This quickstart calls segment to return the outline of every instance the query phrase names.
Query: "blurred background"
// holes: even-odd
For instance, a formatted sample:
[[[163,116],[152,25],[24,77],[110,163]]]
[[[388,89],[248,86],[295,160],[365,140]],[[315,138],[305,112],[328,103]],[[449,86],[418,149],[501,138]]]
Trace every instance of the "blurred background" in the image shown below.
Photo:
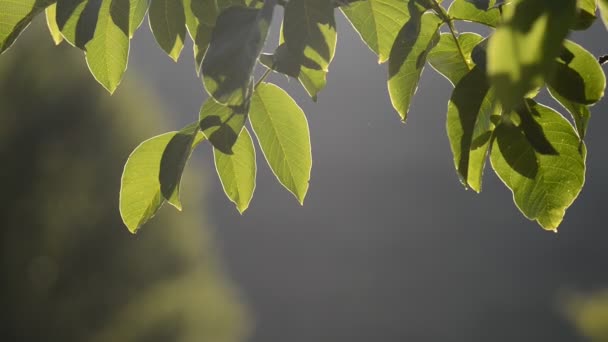
[[[182,190],[184,210],[180,215],[167,207],[135,237],[129,235],[118,219],[119,175],[130,150],[147,137],[177,128],[196,119],[206,95],[195,74],[190,44],[176,65],[157,47],[146,24],[133,39],[128,76],[114,96],[107,95],[88,73],[80,52],[66,47],[54,48],[42,25],[33,26],[0,61],[0,173],[4,188],[1,212],[3,297],[7,341],[84,341],[97,338],[106,341],[241,341],[263,342],[540,341],[608,341],[608,211],[604,209],[608,192],[605,126],[608,122],[606,101],[594,106],[587,141],[589,153],[586,185],[556,234],[545,231],[519,214],[507,189],[490,170],[486,173],[484,191],[479,195],[463,189],[454,170],[445,130],[445,116],[451,84],[426,67],[406,125],[401,124],[386,92],[386,70],[340,14],[338,47],[325,89],[314,104],[298,83],[275,75],[269,79],[285,87],[307,113],[313,147],[313,169],[310,189],[303,207],[279,185],[258,152],[258,185],[250,208],[242,217],[225,197],[215,174],[212,154],[207,144],[197,148]],[[606,29],[598,22],[589,32],[571,37],[597,55],[608,53]],[[276,14],[268,51],[274,50],[281,13]],[[558,106],[543,94],[540,102]]]

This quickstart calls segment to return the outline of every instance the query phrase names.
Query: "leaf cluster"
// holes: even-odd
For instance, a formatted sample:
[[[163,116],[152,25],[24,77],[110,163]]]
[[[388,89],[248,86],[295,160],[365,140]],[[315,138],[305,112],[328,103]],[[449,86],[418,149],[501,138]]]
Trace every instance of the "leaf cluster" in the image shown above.
[[[567,38],[573,30],[588,30],[598,14],[608,23],[608,0],[454,0],[447,9],[440,0],[24,0],[0,0],[0,52],[7,49],[38,12],[46,11],[48,26],[55,43],[64,41],[83,50],[91,73],[110,93],[116,89],[126,69],[131,38],[147,14],[156,41],[172,60],[178,61],[188,35],[194,44],[195,70],[210,97],[203,104],[197,121],[177,132],[171,132],[147,140],[134,150],[124,168],[119,206],[125,223],[132,233],[151,218],[165,201],[181,210],[179,192],[181,175],[192,151],[204,140],[212,145],[217,172],[226,194],[241,213],[247,209],[254,192],[257,165],[254,144],[247,122],[266,161],[280,183],[303,204],[308,187],[312,161],[309,131],[305,114],[287,92],[264,80],[272,71],[297,79],[314,101],[324,88],[338,38],[336,15],[343,13],[366,45],[378,55],[378,62],[387,64],[387,86],[391,102],[402,121],[406,120],[423,70],[428,64],[455,86],[447,106],[446,128],[457,174],[465,187],[480,193],[486,161],[511,192],[516,205],[527,218],[537,221],[544,229],[555,230],[584,185],[586,152],[584,140],[590,116],[590,108],[603,97],[606,82],[604,73],[596,58],[581,46]],[[273,53],[263,53],[274,12],[277,6],[285,7],[278,46]],[[474,32],[458,32],[454,23],[461,21],[471,22],[490,29],[486,37]],[[539,103],[535,97],[545,88],[572,120],[555,109]],[[255,81],[254,70],[260,64],[268,70]]]

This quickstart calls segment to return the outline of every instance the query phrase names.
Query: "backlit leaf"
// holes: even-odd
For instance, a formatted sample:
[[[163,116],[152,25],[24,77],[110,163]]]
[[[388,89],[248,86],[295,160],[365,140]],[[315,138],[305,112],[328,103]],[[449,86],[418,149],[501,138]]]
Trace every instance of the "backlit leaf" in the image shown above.
[[[410,2],[410,9],[411,17],[401,29],[395,41],[390,54],[388,71],[389,75],[388,80],[388,89],[392,104],[399,114],[403,122],[406,120],[412,98],[416,91],[418,86],[418,82],[426,61],[427,54],[439,42],[439,28],[442,23],[441,19],[432,13],[422,14],[422,10],[418,9]]]
[[[597,4],[601,14],[602,20],[605,26],[608,28],[608,0],[598,0]]]
[[[93,39],[102,4],[102,0],[62,0],[57,3],[56,14],[56,18],[58,26],[67,42],[72,45],[84,50],[86,49],[85,45]]]
[[[597,16],[595,15],[597,8],[596,4],[598,0],[578,0],[577,2],[578,14],[573,28],[577,30],[585,30],[589,28],[594,22]]]
[[[556,92],[564,98],[576,103],[585,104],[593,104],[599,101],[603,97],[606,84],[606,79],[602,68],[593,55],[579,45],[571,41],[565,40],[560,56],[553,62],[553,70],[546,83]]]
[[[119,206],[122,219],[130,232],[135,233],[146,222],[153,217],[165,201],[162,194],[160,181],[161,163],[165,149],[178,132],[170,132],[149,139],[141,143],[131,154],[125,165],[121,181],[120,198]],[[199,143],[204,139],[201,133],[198,133],[193,145]]]
[[[563,42],[576,16],[576,0],[521,0],[510,6],[506,6],[503,12],[504,24],[500,25],[490,39],[488,50],[488,71],[491,80],[496,89],[498,97],[507,111],[514,108],[523,98],[526,93],[542,85],[546,77],[551,70],[555,58],[559,56]]]
[[[129,51],[129,35],[128,28],[129,16],[128,7],[121,6],[111,11],[111,5],[116,6],[116,2],[124,1],[127,5],[130,0],[103,0],[100,8],[94,36],[85,46],[87,63],[91,72],[97,81],[101,84],[112,94],[119,84],[127,67]],[[127,23],[127,27],[120,25],[117,23]],[[117,9],[127,9],[122,11]]]
[[[215,0],[204,0],[200,1],[184,0],[184,5],[186,21],[186,25],[189,33],[193,41],[193,47],[196,73],[200,75],[200,71],[204,55],[209,45],[211,38],[211,34],[215,24],[219,10]]]
[[[499,7],[496,5],[497,1],[495,0],[475,1],[465,0],[455,0],[450,6],[448,10],[448,14],[455,19],[479,23],[493,27],[497,27],[500,22],[501,16]]]
[[[495,138],[491,153],[491,163],[498,176],[513,193],[514,200],[517,206],[528,219],[535,220],[544,228],[548,230],[556,230],[563,219],[566,210],[578,195],[584,183],[585,177],[585,163],[586,151],[583,144],[579,151],[579,138],[571,125],[561,115],[550,108],[537,104],[529,99],[529,105],[537,114],[532,117],[542,129],[542,133],[557,151],[558,155],[551,155],[541,154],[536,151],[525,136],[521,128],[509,123],[500,124],[495,131]]]
[[[0,0],[0,54],[6,50],[11,46],[21,33],[30,23],[35,16],[41,12],[48,6],[57,0]]]
[[[272,84],[262,82],[255,91],[251,101],[250,121],[263,153],[274,174],[282,185],[295,195],[298,200],[302,205],[308,189],[312,162],[309,128],[307,120],[302,110],[292,98],[282,89]]]
[[[264,8],[256,9],[241,7],[231,7],[222,12],[218,17],[211,38],[210,44],[204,57],[202,66],[203,82],[208,93],[212,95],[219,103],[238,106],[243,105],[247,98],[248,90],[254,67],[266,39],[276,0],[269,0],[264,2]]]
[[[408,0],[368,0],[364,1],[358,1],[346,6],[341,7],[341,9],[349,21],[370,49],[378,55],[378,62],[382,63],[387,60],[396,37],[400,29],[410,17],[407,5]]]
[[[203,133],[215,148],[225,154],[233,154],[232,148],[236,141],[245,123],[249,109],[249,100],[242,106],[230,106],[219,103],[212,98],[208,98],[200,110],[199,121],[200,127]]]
[[[237,209],[241,214],[247,209],[252,198],[255,189],[256,173],[256,162],[255,151],[252,139],[247,129],[245,127],[241,132],[236,142],[233,147],[233,154],[229,155],[222,152],[214,148],[214,157],[216,169],[226,196],[236,205]]]
[[[428,55],[428,61],[431,66],[450,81],[454,86],[470,70],[469,66],[473,63],[471,55],[472,50],[478,43],[482,41],[483,37],[475,33],[467,32],[458,36],[458,40],[467,61],[463,60],[452,35],[448,33],[441,33],[438,44],[432,49]]]
[[[150,27],[159,46],[175,61],[177,61],[183,48],[186,34],[186,20],[183,2],[178,0],[151,0],[149,11],[149,19]]]
[[[581,140],[585,138],[587,128],[590,118],[591,114],[589,109],[587,105],[582,104],[570,101],[562,97],[562,96],[549,86],[547,88],[550,95],[564,107],[570,113],[574,120],[576,128]]]
[[[57,24],[56,17],[56,3],[46,8],[46,20],[49,31],[55,45],[59,45],[63,41],[63,37],[59,28]]]

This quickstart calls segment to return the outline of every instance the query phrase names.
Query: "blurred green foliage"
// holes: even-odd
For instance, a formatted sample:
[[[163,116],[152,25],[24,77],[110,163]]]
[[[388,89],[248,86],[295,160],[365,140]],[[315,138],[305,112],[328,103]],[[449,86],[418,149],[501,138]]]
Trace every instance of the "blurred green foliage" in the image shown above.
[[[3,197],[0,201],[0,262],[3,278],[0,296],[4,318],[1,325],[0,341],[197,341],[230,342],[242,340],[247,330],[247,320],[236,293],[221,271],[204,218],[200,181],[192,183],[186,175],[192,209],[176,218],[174,210],[164,210],[152,221],[146,233],[134,237],[123,228],[118,212],[117,191],[123,164],[130,151],[145,137],[155,133],[151,129],[162,127],[154,100],[129,78],[122,89],[110,98],[91,78],[76,51],[53,47],[49,39],[26,34],[21,43],[6,53],[0,62],[0,176]]]
[[[584,295],[577,295],[569,299],[567,303],[567,310],[568,314],[583,336],[588,338],[594,342],[604,342],[608,341],[608,290],[601,291]]]

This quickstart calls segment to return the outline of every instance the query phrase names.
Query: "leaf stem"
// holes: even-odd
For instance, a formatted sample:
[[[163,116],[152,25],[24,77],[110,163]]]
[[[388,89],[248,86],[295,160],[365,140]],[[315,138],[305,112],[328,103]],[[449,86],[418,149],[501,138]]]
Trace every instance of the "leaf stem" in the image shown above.
[[[459,53],[463,61],[469,70],[472,70],[473,67],[470,62],[467,58],[458,39],[458,33],[454,25],[454,20],[439,3],[435,0],[431,0],[431,2],[433,9],[440,18],[447,24],[451,34],[453,38]]]
[[[254,86],[254,90],[257,89],[260,84],[268,77],[272,70],[273,69],[268,68],[256,83]]]

